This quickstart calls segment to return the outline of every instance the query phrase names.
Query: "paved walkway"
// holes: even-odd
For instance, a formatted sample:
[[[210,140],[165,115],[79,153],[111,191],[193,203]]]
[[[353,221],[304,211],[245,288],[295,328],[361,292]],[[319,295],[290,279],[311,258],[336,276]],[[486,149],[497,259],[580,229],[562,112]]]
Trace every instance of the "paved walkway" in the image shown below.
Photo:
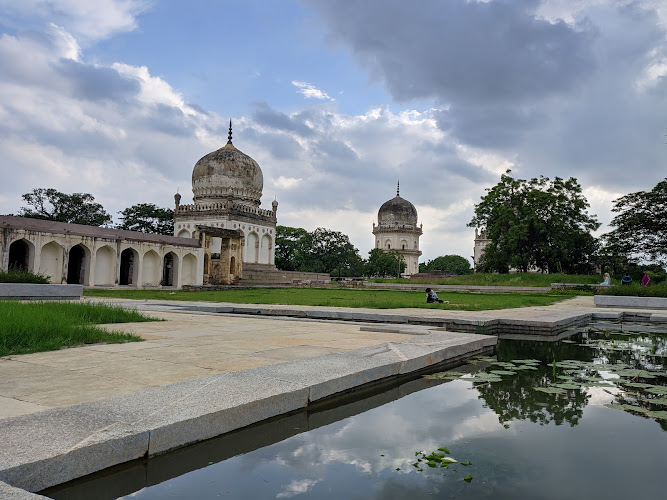
[[[133,323],[105,326],[111,330],[118,329],[136,333],[146,340],[142,342],[120,344],[94,345],[33,354],[11,356],[0,359],[0,418],[22,415],[56,407],[63,407],[140,391],[144,389],[227,372],[232,372],[289,361],[362,348],[387,342],[403,340],[411,336],[393,333],[361,332],[359,324],[324,321],[310,321],[269,318],[163,312],[149,312],[153,316],[168,320],[163,322]]]

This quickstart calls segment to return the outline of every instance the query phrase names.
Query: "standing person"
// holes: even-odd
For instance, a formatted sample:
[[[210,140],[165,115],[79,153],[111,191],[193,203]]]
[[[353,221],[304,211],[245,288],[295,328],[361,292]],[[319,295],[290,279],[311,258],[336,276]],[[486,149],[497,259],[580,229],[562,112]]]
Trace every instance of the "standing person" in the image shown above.
[[[443,301],[439,299],[435,291],[434,291],[430,288],[426,288],[425,292],[426,292],[427,296],[426,298],[427,303],[443,303]]]
[[[646,271],[645,270],[641,280],[641,286],[646,287],[650,287],[651,285],[651,280]]]
[[[605,273],[604,276],[604,281],[599,285],[602,286],[610,286],[611,284],[611,280],[610,275],[609,273]]]

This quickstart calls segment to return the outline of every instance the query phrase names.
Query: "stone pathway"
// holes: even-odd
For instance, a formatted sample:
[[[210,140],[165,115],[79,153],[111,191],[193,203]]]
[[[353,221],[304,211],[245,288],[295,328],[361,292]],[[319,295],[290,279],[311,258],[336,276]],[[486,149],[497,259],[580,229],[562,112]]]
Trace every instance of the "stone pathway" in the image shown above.
[[[360,331],[360,324],[334,322],[289,320],[272,318],[178,313],[153,311],[148,314],[168,321],[106,325],[107,329],[136,333],[146,340],[142,342],[120,344],[94,345],[33,354],[11,356],[0,359],[0,418],[32,413],[55,407],[63,407],[140,391],[149,388],[222,373],[239,371],[288,361],[353,350],[392,341],[399,341],[411,337],[406,334]]]

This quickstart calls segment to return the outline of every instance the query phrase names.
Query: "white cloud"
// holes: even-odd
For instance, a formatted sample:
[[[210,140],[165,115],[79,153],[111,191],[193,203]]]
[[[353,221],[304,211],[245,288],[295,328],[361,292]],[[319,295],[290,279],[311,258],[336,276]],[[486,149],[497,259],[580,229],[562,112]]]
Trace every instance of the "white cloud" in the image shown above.
[[[284,487],[283,491],[282,491],[276,495],[276,498],[290,498],[294,496],[306,493],[314,487],[320,480],[305,479],[303,480],[294,480]]]
[[[118,32],[134,30],[137,26],[137,16],[144,12],[152,5],[153,1],[146,0],[22,0],[0,0],[0,12],[8,22],[12,20],[17,24],[25,25],[37,19],[43,22],[53,22],[64,27],[67,31],[82,39],[91,40],[104,39]]]
[[[306,82],[300,81],[292,81],[291,83],[298,88],[297,92],[301,94],[308,99],[313,99],[335,101],[335,98],[331,98],[326,92],[318,88],[313,85]]]
[[[295,188],[302,182],[303,178],[295,178],[280,176],[273,183],[279,188],[285,189],[287,190]]]

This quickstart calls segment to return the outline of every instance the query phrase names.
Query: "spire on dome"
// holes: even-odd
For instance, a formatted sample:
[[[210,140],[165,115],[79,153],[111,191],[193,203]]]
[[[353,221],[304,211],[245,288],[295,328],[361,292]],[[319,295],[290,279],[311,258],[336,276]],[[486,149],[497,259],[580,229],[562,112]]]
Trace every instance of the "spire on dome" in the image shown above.
[[[232,144],[232,122],[230,118],[229,131],[228,136],[228,140],[227,144]]]
[[[397,195],[395,196],[399,196],[400,186],[400,179],[397,183]]]

